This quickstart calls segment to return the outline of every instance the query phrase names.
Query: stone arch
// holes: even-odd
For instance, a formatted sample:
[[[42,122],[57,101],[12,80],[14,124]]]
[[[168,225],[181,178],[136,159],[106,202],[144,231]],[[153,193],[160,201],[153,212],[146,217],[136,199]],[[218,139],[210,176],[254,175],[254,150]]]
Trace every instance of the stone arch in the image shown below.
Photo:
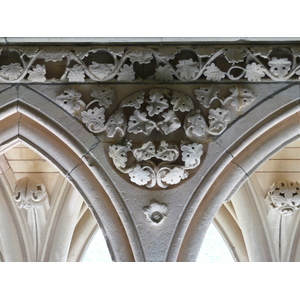
[[[168,254],[168,260],[187,261],[195,261],[196,259],[207,229],[223,202],[229,199],[258,167],[271,156],[285,146],[299,137],[299,86],[295,85],[288,87],[275,95],[270,96],[256,106],[232,125],[226,132],[210,145],[211,150],[202,166],[202,179],[192,197],[181,218],[185,222],[180,222],[174,235],[172,245]]]
[[[30,88],[22,86],[12,86],[0,92],[0,130],[1,150],[7,149],[13,141],[19,139],[31,146],[55,165],[60,171],[73,184],[83,197],[92,211],[99,225],[104,231],[113,260],[118,261],[143,261],[143,253],[135,229],[131,222],[131,218],[115,186],[95,156],[90,155],[90,150],[101,142],[95,136],[87,131],[82,124],[49,99]],[[60,145],[55,147],[52,145]]]

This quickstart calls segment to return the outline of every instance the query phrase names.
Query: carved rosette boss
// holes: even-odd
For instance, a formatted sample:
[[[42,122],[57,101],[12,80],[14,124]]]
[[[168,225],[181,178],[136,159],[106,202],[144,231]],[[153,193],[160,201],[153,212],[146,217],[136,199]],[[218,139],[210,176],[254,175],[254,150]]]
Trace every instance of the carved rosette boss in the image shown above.
[[[143,207],[143,213],[145,214],[147,221],[156,226],[162,224],[166,217],[167,210],[168,212],[167,205],[164,203],[160,203],[154,200],[153,200],[149,206],[147,206]]]
[[[283,215],[290,215],[300,208],[300,184],[297,182],[293,182],[285,180],[281,181],[277,181],[273,183],[268,194],[267,199],[270,206],[274,209],[279,211]]]

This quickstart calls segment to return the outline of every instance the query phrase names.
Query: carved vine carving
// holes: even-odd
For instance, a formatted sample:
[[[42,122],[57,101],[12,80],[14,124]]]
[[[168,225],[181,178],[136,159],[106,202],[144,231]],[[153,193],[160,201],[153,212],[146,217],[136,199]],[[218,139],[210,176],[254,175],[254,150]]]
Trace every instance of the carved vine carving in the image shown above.
[[[137,185],[151,188],[157,185],[162,188],[177,184],[189,176],[188,170],[194,169],[200,164],[203,151],[203,144],[220,135],[227,127],[241,112],[245,106],[256,100],[256,97],[249,88],[234,86],[227,88],[227,92],[215,86],[200,87],[194,90],[195,100],[182,92],[164,88],[157,88],[139,91],[132,94],[121,101],[120,105],[109,115],[105,112],[116,99],[115,90],[106,86],[92,87],[91,95],[94,99],[87,104],[83,101],[81,93],[71,88],[56,97],[56,102],[72,115],[80,119],[92,133],[102,136],[103,141],[109,139],[113,141],[120,140],[117,144],[113,143],[109,148],[109,154],[116,168],[121,172],[128,175],[130,180]]]
[[[207,81],[242,80],[252,82],[259,82],[263,80],[276,81],[299,80],[300,74],[300,47],[296,45],[291,47],[253,46],[243,46],[215,47],[202,45],[180,46],[171,46],[139,47],[135,46],[85,47],[18,47],[8,46],[0,49],[0,81],[5,83],[28,82],[89,82],[105,82],[109,81],[126,82],[135,82],[148,80],[152,81],[178,81],[185,82],[201,80]]]

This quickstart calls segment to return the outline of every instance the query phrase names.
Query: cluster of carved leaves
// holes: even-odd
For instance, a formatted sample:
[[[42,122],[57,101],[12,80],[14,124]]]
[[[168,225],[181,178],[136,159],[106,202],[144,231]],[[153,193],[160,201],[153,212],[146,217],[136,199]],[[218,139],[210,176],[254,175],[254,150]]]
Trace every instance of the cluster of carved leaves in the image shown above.
[[[256,82],[264,80],[284,81],[291,79],[300,79],[300,50],[299,46],[287,47],[256,46],[250,47],[233,46],[224,48],[204,46],[182,46],[138,47],[133,46],[123,47],[118,46],[104,47],[78,47],[74,48],[52,47],[3,47],[0,52],[0,82],[19,82],[23,81],[42,82],[57,80],[73,82],[106,81],[132,82],[141,80],[172,81],[177,80],[185,82],[198,80],[219,81],[224,79],[235,80],[241,79]],[[63,73],[58,73],[52,78],[53,70],[61,70],[63,67]],[[47,72],[51,67],[51,78],[47,78]]]
[[[219,97],[220,89],[216,85],[200,87],[194,90],[195,100],[180,91],[160,88],[138,91],[125,98],[116,110],[109,115],[105,112],[115,100],[115,90],[108,86],[93,86],[90,95],[94,99],[87,104],[83,101],[81,93],[71,87],[56,97],[56,102],[71,114],[81,120],[90,131],[96,134],[100,134],[110,139],[121,138],[126,139],[126,143],[109,146],[109,155],[117,169],[124,173],[128,174],[131,181],[140,186],[152,187],[156,185],[164,188],[178,183],[189,176],[187,170],[196,168],[200,163],[201,156],[203,152],[203,143],[207,143],[212,138],[221,134],[232,120],[238,116],[245,106],[255,101],[256,97],[249,88],[234,86],[228,88],[226,97]],[[153,133],[161,138],[159,143],[150,141],[141,144],[139,136],[149,136]],[[173,143],[167,142],[165,138],[172,134]],[[184,136],[185,140],[178,140],[175,136]],[[138,136],[132,143],[129,136]],[[206,108],[206,115],[202,112]]]
[[[16,182],[13,194],[13,198],[19,208],[28,209],[38,208],[42,205],[41,203],[45,201],[48,196],[45,185],[40,181],[37,179],[33,177],[23,177]]]
[[[184,144],[182,141],[180,148],[175,144],[168,143],[164,140],[156,147],[152,141],[146,142],[139,147],[134,149],[130,140],[125,142],[127,143],[123,145],[111,145],[109,148],[109,154],[118,170],[119,170],[123,173],[129,174],[130,180],[140,186],[145,186],[149,188],[153,187],[156,185],[163,188],[167,188],[168,186],[177,184],[182,180],[188,177],[188,173],[187,170],[196,168],[200,163],[203,152],[203,145],[195,143]],[[130,166],[127,165],[129,155],[134,157],[134,163]],[[150,159],[156,158],[159,162],[157,165]]]
[[[300,208],[300,184],[297,182],[295,182],[284,180],[280,181],[277,181],[273,183],[268,194],[267,199],[270,205],[273,209],[278,210],[281,214],[286,215],[290,215]]]

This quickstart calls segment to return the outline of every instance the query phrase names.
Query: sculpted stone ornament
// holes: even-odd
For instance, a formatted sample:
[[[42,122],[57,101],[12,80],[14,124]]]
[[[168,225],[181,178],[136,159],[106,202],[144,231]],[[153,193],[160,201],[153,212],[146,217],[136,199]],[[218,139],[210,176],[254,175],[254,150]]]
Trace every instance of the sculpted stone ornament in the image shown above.
[[[143,211],[146,216],[147,221],[151,223],[153,225],[157,226],[162,224],[166,217],[166,214],[168,210],[166,204],[157,202],[158,201],[153,200],[149,206],[147,206],[143,207]]]
[[[131,149],[132,143],[128,140],[126,145],[113,145],[109,147],[109,155],[113,160],[114,164],[119,171],[129,175],[131,181],[140,186],[144,186],[151,188],[157,185],[162,188],[167,188],[168,186],[177,184],[188,177],[188,173],[187,170],[196,168],[201,163],[201,157],[203,153],[202,148],[203,148],[202,144],[192,143],[194,144],[181,144],[181,157],[178,146],[169,144],[165,141],[162,140],[156,151],[155,145],[151,142],[147,142],[140,147],[135,149]],[[131,166],[127,166],[128,156],[131,152],[138,163]],[[174,164],[174,162],[178,160],[179,156],[183,165]],[[160,162],[157,165],[150,159],[155,158]]]
[[[293,182],[284,180],[282,181],[277,181],[273,183],[268,194],[267,199],[270,206],[274,209],[279,211],[283,215],[291,215],[300,208],[300,184],[297,182]]]
[[[85,103],[81,100],[82,94],[78,92],[73,89],[70,89],[66,90],[61,94],[56,97],[56,102],[61,106],[68,112],[74,116],[79,116],[81,112],[85,109]]]
[[[274,47],[267,45],[258,47],[240,46],[222,47],[178,45],[166,46],[143,47],[137,46],[119,46],[61,47],[49,46],[29,47],[7,46],[2,47],[0,54],[0,82],[6,83],[35,82],[104,82],[113,81],[130,83],[148,81],[171,82],[220,81],[225,80],[257,82],[263,81],[276,81],[299,80],[300,71],[299,46],[285,47]],[[149,70],[145,72],[144,64],[149,66]],[[9,58],[10,64],[5,63]],[[49,65],[49,61],[52,65],[51,70]]]
[[[35,208],[39,208],[41,203],[45,201],[48,197],[45,185],[34,177],[24,177],[17,181],[15,185],[13,196],[13,198],[19,208],[30,209]]]
[[[126,97],[111,115],[107,114],[106,109],[109,109],[115,100],[115,90],[106,86],[97,86],[92,88],[90,95],[93,99],[87,104],[81,99],[82,93],[72,89],[65,90],[63,94],[56,97],[56,101],[70,113],[82,121],[91,132],[101,135],[102,141],[112,143],[109,147],[109,154],[116,168],[123,173],[128,174],[130,181],[140,186],[151,188],[157,185],[162,188],[166,188],[171,185],[176,185],[189,176],[188,170],[196,168],[200,164],[203,151],[203,144],[209,142],[212,138],[221,134],[226,130],[228,124],[240,115],[243,108],[257,99],[250,89],[238,86],[228,87],[228,97],[219,98],[218,94],[221,90],[215,86],[198,88],[194,92],[199,104],[184,93],[169,89],[161,88],[150,89],[136,92]],[[156,142],[147,140],[155,132]],[[106,139],[119,140],[119,145]],[[206,110],[205,115],[199,106],[203,106]],[[223,95],[226,90],[222,90]]]

